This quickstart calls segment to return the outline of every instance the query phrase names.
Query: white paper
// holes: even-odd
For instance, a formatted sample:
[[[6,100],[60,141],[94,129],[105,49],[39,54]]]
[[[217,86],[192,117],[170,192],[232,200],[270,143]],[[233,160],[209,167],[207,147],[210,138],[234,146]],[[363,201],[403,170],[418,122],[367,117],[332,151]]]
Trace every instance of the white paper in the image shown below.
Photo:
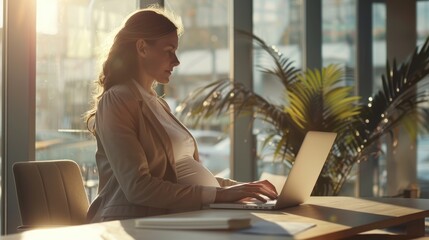
[[[245,229],[238,231],[241,233],[251,234],[270,235],[277,235],[292,236],[311,228],[317,225],[313,223],[288,222],[288,221],[281,222],[279,221],[275,222],[265,221],[259,221],[252,224],[252,228]]]

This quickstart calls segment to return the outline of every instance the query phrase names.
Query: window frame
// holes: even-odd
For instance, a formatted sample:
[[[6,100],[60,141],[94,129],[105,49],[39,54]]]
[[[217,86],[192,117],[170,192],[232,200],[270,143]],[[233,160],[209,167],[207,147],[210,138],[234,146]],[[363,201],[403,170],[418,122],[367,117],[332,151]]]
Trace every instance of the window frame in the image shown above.
[[[7,234],[16,232],[16,228],[20,223],[17,199],[15,192],[15,187],[12,169],[14,163],[21,161],[32,161],[35,157],[35,72],[36,7],[35,9],[36,0],[4,0],[4,19],[2,77],[2,155],[2,213],[2,223],[1,234]]]

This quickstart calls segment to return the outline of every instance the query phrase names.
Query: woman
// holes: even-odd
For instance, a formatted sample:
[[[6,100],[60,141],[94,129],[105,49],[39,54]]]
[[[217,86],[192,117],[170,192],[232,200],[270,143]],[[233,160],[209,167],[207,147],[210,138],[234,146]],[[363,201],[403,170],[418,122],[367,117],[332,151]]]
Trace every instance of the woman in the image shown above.
[[[94,133],[97,141],[96,161],[99,173],[99,192],[88,211],[88,220],[93,222],[150,216],[174,212],[200,209],[205,205],[215,202],[232,202],[247,198],[256,198],[265,202],[264,196],[274,199],[278,196],[274,187],[267,181],[237,184],[237,182],[227,179],[217,179],[205,168],[200,164],[197,147],[195,140],[186,128],[172,115],[166,102],[157,96],[153,88],[156,83],[167,84],[174,68],[180,63],[176,55],[178,44],[178,36],[183,32],[180,23],[161,9],[154,7],[137,11],[130,16],[116,35],[97,82],[99,93],[95,96],[94,107],[87,115],[88,128]]]

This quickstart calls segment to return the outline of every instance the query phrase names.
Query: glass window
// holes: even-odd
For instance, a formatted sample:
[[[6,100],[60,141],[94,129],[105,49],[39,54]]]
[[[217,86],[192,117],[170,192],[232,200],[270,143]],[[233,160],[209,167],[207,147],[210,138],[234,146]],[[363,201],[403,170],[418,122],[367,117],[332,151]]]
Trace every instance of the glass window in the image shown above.
[[[86,130],[86,126],[82,116],[84,112],[88,110],[92,91],[92,84],[98,76],[98,51],[109,33],[121,24],[123,20],[128,14],[136,9],[136,1],[123,1],[119,0],[101,1],[88,1],[72,0],[68,1],[56,0],[37,0],[37,7],[36,72],[36,160],[69,159],[74,160],[80,165],[90,199],[95,195],[98,177],[96,173],[95,160],[95,140]]]
[[[373,93],[374,93],[382,89],[381,75],[385,74],[386,68],[386,61],[387,57],[386,48],[386,3],[372,3],[372,42],[373,80]],[[387,193],[387,158],[386,154],[380,154],[380,156],[374,160],[378,161],[377,172],[378,176],[373,187],[373,191],[375,196],[385,196]],[[382,153],[386,153],[387,149],[386,140],[384,136],[380,142],[380,146],[382,150]]]
[[[374,79],[373,90],[377,91],[382,88],[381,75],[385,74],[387,54],[386,51],[386,5],[383,3],[373,3],[373,51]],[[425,198],[429,198],[429,135],[421,132],[417,140],[417,178],[420,190],[420,197]],[[417,45],[421,45],[429,35],[429,16],[426,14],[429,10],[429,1],[417,1]],[[386,166],[387,162],[386,156],[384,154],[379,157],[379,178],[378,186],[375,186],[377,195],[381,196],[386,195],[387,184],[386,180],[387,174]],[[386,152],[387,147],[384,139],[381,144],[382,152]],[[427,104],[422,106],[428,108],[429,108]]]
[[[420,197],[425,198],[429,198],[429,134],[421,133],[423,134],[419,136],[417,144],[417,174],[418,182],[420,189]],[[429,10],[429,1],[417,1],[417,44],[420,45],[429,37],[429,15],[427,14]],[[424,106],[425,108],[429,109],[429,104],[426,102]],[[429,91],[427,91],[427,95],[429,95]]]
[[[166,8],[171,10],[177,15],[181,17],[185,30],[179,41],[178,58],[181,63],[173,72],[172,81],[164,87],[165,95],[172,110],[191,92],[197,88],[207,84],[212,81],[228,77],[230,69],[229,52],[229,19],[228,21],[229,4],[229,0],[165,0],[164,4]],[[229,116],[225,115],[217,119],[213,119],[201,122],[197,125],[190,121],[183,120],[185,125],[193,132],[197,139],[199,146],[199,151],[201,160],[212,173],[225,177],[229,177],[230,151],[229,137],[227,135],[229,128]]]
[[[384,73],[385,75],[387,54],[386,51],[386,5],[383,3],[373,3],[372,6],[372,22],[373,26],[372,33],[372,37],[373,41],[372,46],[373,51],[372,55],[373,67],[373,92],[379,91],[382,87],[381,77]]]
[[[355,87],[356,84],[354,78],[356,66],[356,23],[357,19],[356,10],[356,0],[322,0],[322,66],[325,67],[331,64],[338,65],[342,67],[345,74],[352,77],[347,77],[345,82],[342,83],[342,85]],[[353,195],[355,191],[355,185],[357,168],[355,165],[352,169],[350,174],[340,192],[341,195]]]
[[[374,3],[372,8],[373,20],[373,55],[374,77],[373,86],[374,92],[382,88],[381,75],[385,74],[386,68],[386,61],[387,57],[386,48],[386,4],[382,3]],[[417,178],[420,190],[420,197],[427,198],[429,195],[429,178],[427,177],[429,172],[429,135],[420,132],[421,134],[417,140]],[[426,13],[429,11],[429,1],[417,1],[417,20],[417,45],[421,45],[425,41],[429,34],[429,18]],[[386,195],[387,190],[387,172],[386,168],[387,162],[386,155],[382,154],[379,158],[379,167],[378,186],[374,186],[376,190],[376,194],[380,196]],[[383,152],[387,151],[386,139],[382,139],[381,146]],[[422,106],[422,107],[429,108],[428,104]]]
[[[253,30],[255,35],[259,37],[269,45],[273,45],[281,53],[285,55],[288,59],[292,61],[294,66],[298,68],[302,66],[302,48],[303,32],[302,5],[302,1],[294,0],[253,0]],[[254,91],[261,96],[267,96],[267,100],[274,104],[284,104],[284,92],[285,88],[281,82],[273,76],[260,71],[261,67],[270,69],[274,67],[273,63],[268,61],[263,49],[255,45],[254,50],[254,70],[253,74],[254,80]],[[289,170],[288,164],[280,159],[274,158],[274,140],[266,141],[267,134],[272,131],[272,127],[260,121],[255,121],[253,130],[256,137],[258,176],[265,172],[274,174],[285,175]]]
[[[322,56],[323,66],[326,66],[330,64],[337,64],[343,66],[346,73],[353,76],[355,67],[356,49],[356,0],[323,0],[322,5]],[[350,86],[356,85],[352,79],[350,82],[346,82],[343,84]]]

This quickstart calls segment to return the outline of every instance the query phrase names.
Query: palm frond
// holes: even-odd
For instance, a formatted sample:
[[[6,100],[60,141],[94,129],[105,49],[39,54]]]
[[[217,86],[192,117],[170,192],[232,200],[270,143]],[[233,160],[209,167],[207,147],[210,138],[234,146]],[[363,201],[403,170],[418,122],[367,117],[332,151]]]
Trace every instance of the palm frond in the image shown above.
[[[358,115],[360,107],[356,103],[359,97],[351,96],[352,88],[338,85],[343,79],[344,74],[337,65],[331,65],[320,70],[308,70],[298,77],[299,81],[295,84],[295,88],[287,90],[287,94],[289,105],[285,109],[298,126],[304,129],[324,131],[343,131],[349,123],[347,121],[354,116]]]
[[[392,65],[387,61],[386,72],[382,77],[382,88],[373,96],[371,101],[366,105],[362,105],[361,118],[361,126],[357,126],[361,136],[364,136],[362,145],[368,146],[377,141],[384,134],[401,124],[406,124],[409,133],[414,136],[417,131],[417,127],[424,129],[428,122],[426,121],[413,121],[414,124],[410,124],[409,118],[409,114],[415,112],[421,102],[427,102],[426,93],[428,82],[424,81],[429,72],[429,37],[422,46],[414,51],[407,60],[400,65],[394,60]],[[417,87],[418,82],[422,85]]]
[[[206,118],[215,117],[230,112],[233,108],[236,117],[247,114],[252,114],[254,120],[259,119],[272,126],[273,132],[265,141],[271,141],[274,136],[278,136],[275,142],[275,154],[280,155],[287,163],[292,163],[306,132],[312,130],[337,132],[338,136],[313,192],[316,195],[337,195],[350,174],[353,167],[358,163],[378,156],[381,151],[378,145],[381,137],[386,134],[393,134],[395,127],[404,126],[409,132],[411,137],[415,137],[418,132],[429,132],[429,108],[425,107],[429,102],[428,90],[429,80],[424,78],[429,74],[429,37],[421,47],[416,49],[408,59],[399,65],[394,61],[386,64],[386,73],[381,76],[382,88],[373,95],[369,102],[362,103],[359,96],[353,96],[353,89],[342,84],[351,77],[339,65],[330,65],[321,69],[311,69],[304,71],[294,67],[292,62],[275,48],[267,44],[261,38],[241,31],[267,54],[274,66],[258,66],[259,70],[279,80],[284,85],[284,96],[282,104],[275,104],[241,84],[225,79],[211,83],[191,93],[178,108],[180,118],[193,118],[199,120]]]
[[[262,66],[259,66],[263,72],[275,76],[275,79],[281,82],[285,88],[291,88],[293,84],[297,81],[297,76],[300,72],[300,69],[294,67],[293,62],[279,51],[275,46],[270,46],[263,40],[257,36],[253,34],[240,30],[235,30],[239,33],[244,36],[249,40],[253,40],[257,47],[261,48],[265,53],[267,53],[274,64],[275,68],[266,68]]]

